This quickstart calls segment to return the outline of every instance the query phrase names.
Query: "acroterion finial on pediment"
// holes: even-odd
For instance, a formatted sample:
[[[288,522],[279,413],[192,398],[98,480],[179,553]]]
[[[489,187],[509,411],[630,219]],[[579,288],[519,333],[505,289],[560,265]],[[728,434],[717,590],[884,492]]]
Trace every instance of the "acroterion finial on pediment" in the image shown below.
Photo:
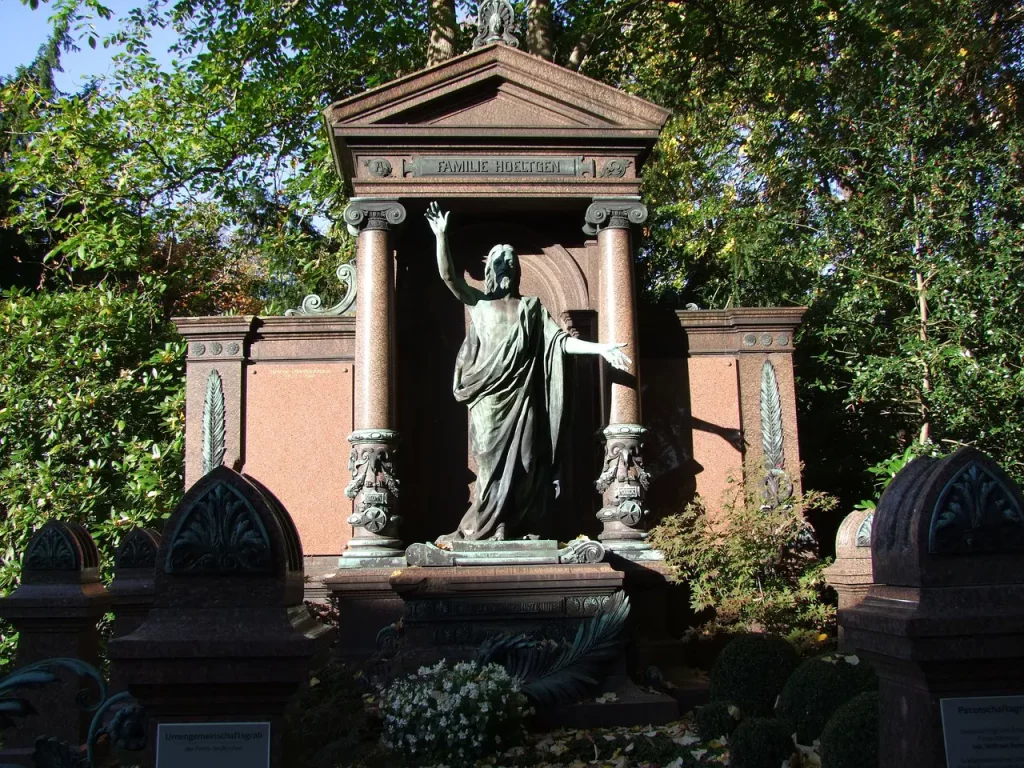
[[[477,22],[478,33],[473,42],[474,49],[496,42],[500,42],[515,47],[519,48],[519,41],[513,34],[515,18],[513,8],[509,0],[481,0],[478,6]]]

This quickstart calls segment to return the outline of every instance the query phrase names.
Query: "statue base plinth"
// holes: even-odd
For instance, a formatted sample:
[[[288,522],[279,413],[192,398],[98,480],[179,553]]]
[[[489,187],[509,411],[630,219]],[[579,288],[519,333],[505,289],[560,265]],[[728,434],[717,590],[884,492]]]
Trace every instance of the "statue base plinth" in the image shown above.
[[[423,664],[432,664],[444,658],[449,661],[474,659],[485,639],[506,633],[515,634],[526,633],[552,639],[573,641],[581,623],[593,617],[610,598],[622,588],[624,575],[605,563],[592,564],[504,565],[485,565],[478,567],[411,567],[390,577],[391,588],[404,603],[402,652],[397,656],[404,670],[413,671]]]
[[[444,549],[429,543],[412,544],[406,551],[406,559],[409,566],[428,567],[505,566],[517,566],[598,563],[605,558],[605,548],[600,542],[587,539],[572,540],[566,547],[559,548],[557,540],[522,539],[518,540],[454,540]]]

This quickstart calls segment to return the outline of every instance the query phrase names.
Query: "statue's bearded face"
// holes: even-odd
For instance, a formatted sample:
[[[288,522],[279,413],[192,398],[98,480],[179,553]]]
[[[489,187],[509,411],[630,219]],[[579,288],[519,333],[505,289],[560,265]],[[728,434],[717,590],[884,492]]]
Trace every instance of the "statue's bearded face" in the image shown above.
[[[485,267],[485,293],[489,296],[499,298],[511,295],[518,295],[520,279],[520,271],[518,259],[510,244],[495,245],[489,252]]]

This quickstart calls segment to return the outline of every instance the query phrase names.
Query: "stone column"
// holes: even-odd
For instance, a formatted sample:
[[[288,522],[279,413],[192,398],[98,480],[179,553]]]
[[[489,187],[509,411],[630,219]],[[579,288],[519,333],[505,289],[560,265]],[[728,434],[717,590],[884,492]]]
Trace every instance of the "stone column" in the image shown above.
[[[599,537],[608,549],[631,559],[656,559],[657,555],[646,542],[644,495],[650,479],[643,466],[642,449],[646,430],[641,424],[635,292],[633,270],[632,225],[644,223],[648,209],[636,198],[596,198],[586,211],[584,233],[597,236],[600,256],[600,275],[599,341],[604,342],[622,342],[626,344],[624,351],[633,360],[627,372],[605,368],[610,380],[608,424],[602,433],[605,441],[604,468],[595,486],[603,496],[603,507],[597,515],[604,528]]]
[[[348,439],[351,445],[349,468],[352,477],[345,494],[354,501],[354,511],[347,521],[356,528],[342,555],[340,568],[404,566],[404,545],[396,533],[402,518],[397,514],[399,490],[394,464],[399,435],[396,430],[395,383],[395,273],[391,232],[405,221],[406,211],[398,201],[354,197],[344,215],[349,232],[357,237],[356,361],[355,404],[355,428]]]

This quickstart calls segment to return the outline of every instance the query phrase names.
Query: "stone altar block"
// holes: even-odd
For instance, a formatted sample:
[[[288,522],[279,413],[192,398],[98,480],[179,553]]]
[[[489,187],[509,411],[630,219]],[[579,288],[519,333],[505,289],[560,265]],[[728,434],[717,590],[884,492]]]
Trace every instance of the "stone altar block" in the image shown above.
[[[403,627],[410,666],[439,660],[472,658],[484,640],[502,633],[535,633],[555,640],[572,639],[581,620],[593,616],[610,596],[622,588],[623,575],[605,563],[587,564],[406,568],[390,577],[391,587],[405,603]]]

